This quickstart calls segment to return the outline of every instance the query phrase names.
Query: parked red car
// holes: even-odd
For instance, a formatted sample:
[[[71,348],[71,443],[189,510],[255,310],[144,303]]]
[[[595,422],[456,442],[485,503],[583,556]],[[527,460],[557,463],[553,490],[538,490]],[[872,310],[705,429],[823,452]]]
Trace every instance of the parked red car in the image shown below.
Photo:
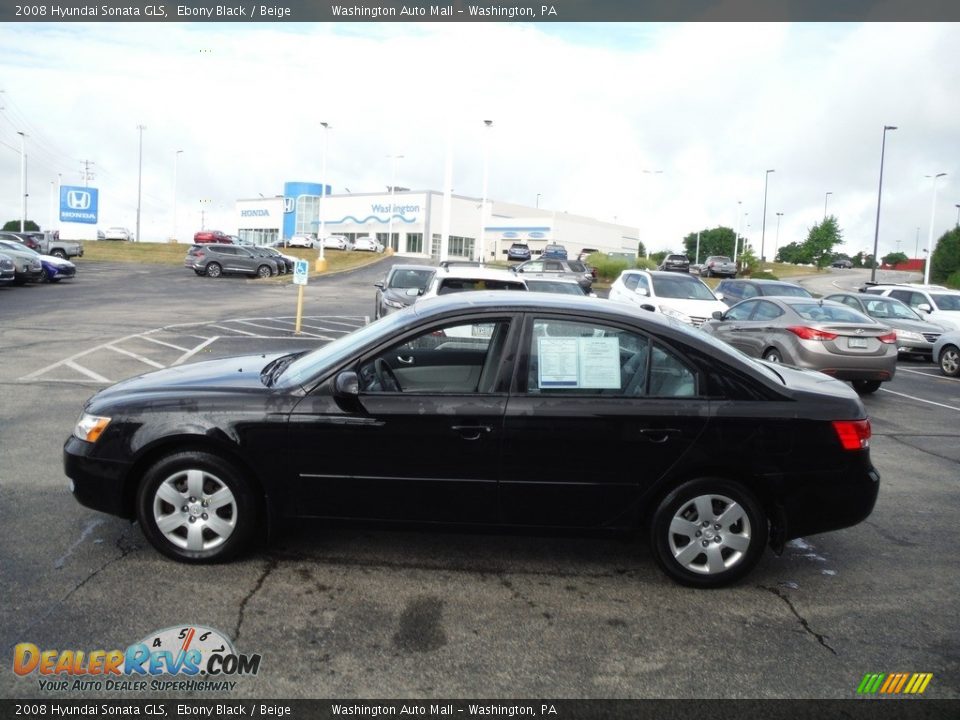
[[[228,235],[218,230],[202,230],[195,233],[194,238],[194,244],[214,243],[219,244],[234,244],[233,239]]]

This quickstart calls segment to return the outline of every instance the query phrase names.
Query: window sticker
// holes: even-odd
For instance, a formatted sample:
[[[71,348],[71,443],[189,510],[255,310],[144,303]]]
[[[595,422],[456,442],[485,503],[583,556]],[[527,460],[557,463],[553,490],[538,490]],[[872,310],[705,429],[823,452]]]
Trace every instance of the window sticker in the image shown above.
[[[541,389],[551,388],[620,389],[620,363],[619,340],[615,337],[540,337],[538,341],[538,384]]]

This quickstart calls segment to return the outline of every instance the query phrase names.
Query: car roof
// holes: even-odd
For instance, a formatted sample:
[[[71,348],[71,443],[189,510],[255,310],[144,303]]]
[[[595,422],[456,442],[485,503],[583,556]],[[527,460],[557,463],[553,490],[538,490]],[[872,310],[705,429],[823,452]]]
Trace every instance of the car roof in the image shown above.
[[[744,284],[767,285],[789,285],[803,288],[799,284],[791,282],[787,280],[757,279],[743,278],[730,279],[723,279],[720,284],[726,285],[733,284]]]
[[[389,273],[408,270],[421,271],[425,271],[436,272],[437,267],[428,265],[414,264],[395,264],[389,269]]]
[[[510,280],[512,281],[523,280],[515,274],[506,269],[494,268],[489,268],[485,266],[460,266],[455,265],[437,268],[437,278],[452,278],[475,279],[484,280],[489,279]]]

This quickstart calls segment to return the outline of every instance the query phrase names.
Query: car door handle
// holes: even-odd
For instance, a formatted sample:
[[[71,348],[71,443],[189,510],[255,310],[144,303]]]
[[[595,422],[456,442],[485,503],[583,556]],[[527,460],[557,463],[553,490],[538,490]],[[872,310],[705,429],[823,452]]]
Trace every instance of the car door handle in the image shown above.
[[[409,365],[414,363],[414,356],[408,356],[406,357],[397,355],[398,362]]]
[[[483,433],[489,433],[493,430],[491,426],[481,425],[469,426],[471,425],[455,425],[450,428],[460,434],[463,439],[471,441],[478,440]]]
[[[680,435],[681,431],[677,429],[661,428],[655,429],[645,429],[639,431],[640,439],[644,441],[659,444],[667,442],[671,437]]]

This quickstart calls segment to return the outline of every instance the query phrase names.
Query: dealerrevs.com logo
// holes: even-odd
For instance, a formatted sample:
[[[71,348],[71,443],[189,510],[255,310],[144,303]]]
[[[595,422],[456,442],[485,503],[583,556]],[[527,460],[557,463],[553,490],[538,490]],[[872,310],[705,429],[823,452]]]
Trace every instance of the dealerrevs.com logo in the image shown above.
[[[202,626],[186,625],[171,627],[152,633],[123,650],[44,650],[29,642],[19,643],[14,647],[13,670],[20,677],[36,677],[40,691],[219,691],[234,691],[238,677],[258,675],[262,655],[237,653],[231,640],[217,630]]]
[[[922,695],[933,678],[933,673],[915,673],[899,672],[897,673],[867,673],[861,681],[857,689],[858,695]]]

